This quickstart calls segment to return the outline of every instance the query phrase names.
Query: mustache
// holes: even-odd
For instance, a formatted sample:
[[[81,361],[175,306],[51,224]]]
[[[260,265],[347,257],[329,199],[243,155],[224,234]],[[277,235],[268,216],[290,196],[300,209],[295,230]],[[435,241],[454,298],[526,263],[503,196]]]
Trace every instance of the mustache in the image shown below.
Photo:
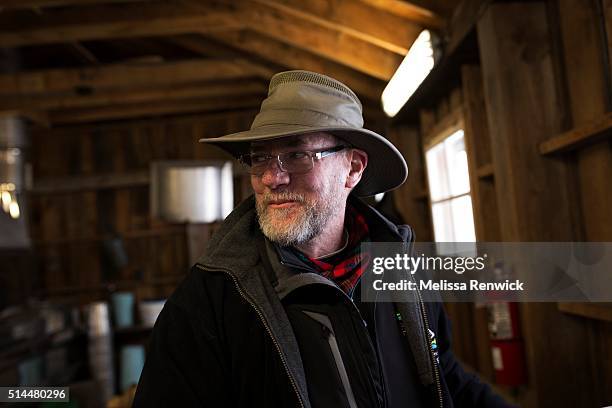
[[[262,196],[261,200],[262,204],[266,205],[271,202],[278,201],[293,201],[301,203],[304,203],[306,200],[302,194],[290,192],[283,192],[275,193],[265,192]]]

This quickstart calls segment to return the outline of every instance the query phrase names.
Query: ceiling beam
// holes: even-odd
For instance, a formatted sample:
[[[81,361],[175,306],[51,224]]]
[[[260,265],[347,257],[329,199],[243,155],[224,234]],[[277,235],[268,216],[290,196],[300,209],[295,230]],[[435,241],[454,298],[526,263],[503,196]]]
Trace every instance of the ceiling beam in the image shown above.
[[[405,28],[412,28],[410,35],[406,36],[400,35],[394,38],[394,42],[379,37],[385,34],[381,29],[377,37],[368,32],[370,27],[365,21],[359,21],[354,14],[337,16],[329,4],[321,4],[314,2],[307,2],[292,0],[249,0],[247,8],[262,7],[278,12],[277,18],[284,18],[283,14],[321,27],[332,32],[336,32],[353,37],[396,54],[405,55],[410,45],[420,30],[404,20],[400,30],[393,32],[397,34]],[[360,5],[353,1],[352,5]],[[379,23],[374,27],[382,27]],[[255,25],[251,25],[251,29],[255,29]]]
[[[98,107],[60,110],[48,112],[48,126],[81,124],[150,117],[154,116],[195,114],[217,112],[229,112],[247,109],[258,110],[265,96],[260,94],[244,94],[234,98],[222,97],[178,100],[174,101],[164,101],[141,103],[129,103]],[[364,106],[363,114],[366,120],[386,120],[385,116],[381,109],[374,107],[369,103]]]
[[[404,17],[392,13],[382,8],[374,7],[365,3],[353,0],[322,0],[314,1],[292,0],[250,0],[255,4],[264,4],[283,10],[288,13],[293,13],[297,16],[337,30],[346,34],[362,39],[387,50],[404,56],[422,29],[422,25]]]
[[[148,0],[0,0],[0,9],[14,9],[37,8],[55,7],[74,6],[79,6],[92,4],[109,3],[118,3],[141,2],[150,1]]]
[[[428,28],[435,28],[439,29],[445,27],[445,19],[434,11],[411,2],[400,0],[358,0],[361,2],[386,11],[407,19]]]
[[[347,66],[334,62],[305,50],[299,49],[270,37],[247,30],[239,32],[228,32],[221,34],[209,34],[208,36],[223,44],[246,53],[254,54],[273,64],[279,65],[281,69],[302,69],[314,71],[334,77],[347,85],[363,100],[367,99],[375,104],[380,104],[380,96],[386,84],[385,82],[368,76]],[[193,38],[190,42],[191,47],[197,47],[197,40]],[[197,52],[205,52],[206,48],[201,49],[191,48]]]
[[[94,108],[74,109],[49,112],[49,120],[52,125],[58,125],[112,121],[155,116],[217,112],[241,109],[258,108],[262,99],[262,95],[244,95],[238,98],[232,98],[222,97],[164,102],[129,104],[124,104]]]
[[[7,97],[20,95],[24,96],[56,92],[75,92],[81,94],[91,94],[99,89],[146,86],[170,85],[209,81],[234,80],[252,78],[269,78],[273,73],[268,69],[240,59],[224,60],[202,59],[176,62],[168,62],[148,64],[114,64],[105,66],[76,69],[55,69],[42,71],[11,74],[0,74],[0,96]]]
[[[401,52],[409,46],[395,48],[392,52],[387,41],[377,39],[372,35],[363,33],[357,28],[346,28],[341,24],[331,23],[310,13],[266,0],[245,0],[236,5],[213,7],[204,3],[187,1],[176,3],[165,2],[110,4],[86,7],[48,10],[38,15],[19,18],[11,15],[0,15],[0,46],[10,47],[52,43],[59,43],[143,36],[162,36],[187,33],[213,33],[246,27],[333,61],[348,66],[377,79],[389,80],[402,59]],[[401,35],[410,37],[408,32]]]
[[[363,115],[366,120],[387,120],[382,110],[380,96],[385,85],[384,81],[379,81],[349,68],[304,51],[296,49],[273,39],[262,36],[256,33],[246,31],[242,33],[226,33],[217,40],[200,36],[187,36],[175,37],[171,39],[174,43],[192,51],[206,55],[212,51],[227,56],[233,56],[241,50],[250,55],[255,55],[256,60],[263,60],[266,65],[271,64],[275,66],[277,71],[292,69],[306,69],[326,74],[337,79],[346,84],[358,95],[363,105]],[[241,54],[246,58],[246,54]]]
[[[109,4],[87,7],[48,10],[40,14],[23,17],[16,17],[9,14],[0,15],[0,46],[13,47],[40,44],[60,43],[145,36],[158,36],[192,32],[206,32],[240,28],[242,24],[237,16],[225,11],[217,11],[204,7],[190,5],[186,3],[175,4],[171,2],[153,2],[146,4],[141,3]]]
[[[267,4],[261,3],[256,7],[239,6],[243,21],[247,24],[249,28],[261,34],[270,36],[291,46],[311,52],[338,63],[343,64],[377,79],[388,81],[403,59],[402,55],[386,50],[360,38],[353,37],[330,27],[318,24],[310,19],[300,18],[286,7],[281,8]]]
[[[93,91],[88,94],[80,94],[73,92],[69,92],[29,95],[19,95],[8,98],[0,98],[0,112],[18,110],[39,110],[39,111],[102,106],[109,106],[128,103],[143,103],[212,97],[239,97],[243,95],[261,95],[261,100],[266,96],[267,88],[263,81],[241,80],[234,80],[230,81],[222,81],[168,85],[162,86],[158,85],[151,88],[138,88],[104,89]]]

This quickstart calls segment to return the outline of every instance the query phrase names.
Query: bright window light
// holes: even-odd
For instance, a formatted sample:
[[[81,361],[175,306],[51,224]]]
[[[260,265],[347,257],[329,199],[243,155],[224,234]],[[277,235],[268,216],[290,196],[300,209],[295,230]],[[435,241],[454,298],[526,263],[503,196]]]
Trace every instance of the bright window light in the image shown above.
[[[468,166],[463,130],[458,130],[439,143],[427,150],[426,155],[426,162],[430,193],[435,242],[451,242],[456,243],[475,242],[476,239],[470,190]]]
[[[431,34],[428,30],[424,30],[419,35],[409,50],[407,54],[384,90],[381,98],[384,111],[390,117],[395,116],[426,77],[434,66],[433,47],[432,48]]]

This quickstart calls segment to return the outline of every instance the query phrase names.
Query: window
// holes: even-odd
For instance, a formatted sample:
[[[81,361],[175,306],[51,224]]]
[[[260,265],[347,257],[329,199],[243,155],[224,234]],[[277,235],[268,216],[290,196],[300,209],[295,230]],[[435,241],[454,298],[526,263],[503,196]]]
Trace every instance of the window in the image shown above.
[[[464,133],[461,129],[456,131],[439,143],[426,150],[426,162],[430,193],[435,242],[475,242],[475,232],[470,189],[467,156],[464,139]]]

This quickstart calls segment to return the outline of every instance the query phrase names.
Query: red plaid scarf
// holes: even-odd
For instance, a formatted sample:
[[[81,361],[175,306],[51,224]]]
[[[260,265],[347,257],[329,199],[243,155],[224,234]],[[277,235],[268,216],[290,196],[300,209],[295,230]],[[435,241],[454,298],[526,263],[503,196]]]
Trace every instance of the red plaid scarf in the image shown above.
[[[345,226],[349,235],[348,242],[345,248],[340,252],[328,257],[321,259],[313,259],[297,251],[300,258],[314,267],[323,276],[335,282],[345,293],[349,294],[355,286],[367,266],[369,258],[366,254],[361,254],[361,242],[368,240],[369,230],[364,217],[355,209],[349,204],[345,218]]]

